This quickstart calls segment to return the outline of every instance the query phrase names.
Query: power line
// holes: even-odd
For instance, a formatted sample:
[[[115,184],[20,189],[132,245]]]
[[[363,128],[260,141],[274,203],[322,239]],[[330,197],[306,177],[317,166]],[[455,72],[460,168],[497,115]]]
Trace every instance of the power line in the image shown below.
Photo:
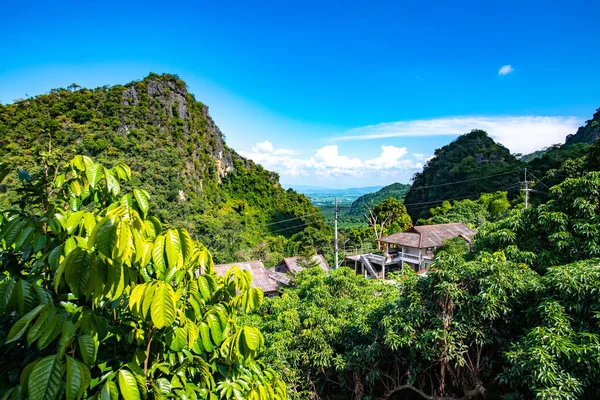
[[[285,231],[290,229],[294,229],[298,228],[303,227],[317,223],[316,221],[312,222],[311,222],[295,226],[286,228],[273,231],[271,231],[271,233],[275,233]]]
[[[315,212],[317,213],[308,214],[297,217],[275,222],[263,224],[259,224],[258,226],[266,226],[275,225],[291,221],[297,220],[302,218],[311,216],[321,214],[321,212]]]
[[[478,197],[482,195],[482,193],[490,193],[488,192],[478,192],[480,193],[475,193],[468,195],[454,198],[444,199],[420,203],[405,204],[405,206],[410,206],[412,210],[418,210],[428,208],[430,208],[436,204],[434,203],[442,203],[445,201],[461,200],[468,199],[474,197]],[[491,190],[494,192],[505,190],[520,185],[520,182]],[[415,205],[422,205],[419,207],[412,207]]]
[[[476,193],[473,193],[469,195],[464,196],[455,198],[443,199],[424,202],[416,203],[407,203],[403,205],[408,206],[420,205],[431,204],[446,201],[457,200],[466,199],[475,196],[479,196],[483,193],[491,193],[489,192],[480,192]],[[507,189],[520,184],[520,181],[519,183],[515,183],[495,189],[492,189],[491,192],[501,191],[502,190]]]
[[[446,183],[434,185],[419,187],[415,188],[411,188],[411,190],[420,190],[438,187],[451,185],[468,182],[480,180],[489,178],[499,176],[505,175],[517,172],[523,170],[520,168],[501,173],[494,174],[483,177],[469,179],[465,180]]]
[[[534,178],[534,180],[535,180],[544,186],[548,189],[550,189],[549,187],[540,180],[533,175],[530,171],[528,171],[528,175]]]

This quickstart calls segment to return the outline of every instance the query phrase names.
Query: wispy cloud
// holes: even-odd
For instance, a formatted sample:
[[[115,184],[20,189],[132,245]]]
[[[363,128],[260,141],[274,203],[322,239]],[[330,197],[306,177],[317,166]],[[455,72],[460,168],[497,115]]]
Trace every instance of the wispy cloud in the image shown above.
[[[483,116],[456,116],[458,117],[393,122],[367,126],[350,130],[344,136],[332,138],[331,141],[344,141],[409,137],[448,135],[455,136],[469,132],[474,129],[481,129],[487,131],[490,136],[514,152],[519,153],[529,153],[552,144],[564,142],[566,135],[575,133],[581,121],[574,117],[522,116],[505,116],[501,117]]]
[[[501,67],[498,72],[498,75],[502,76],[507,75],[513,72],[514,72],[514,70],[510,64],[509,64]]]
[[[284,176],[316,176],[324,178],[335,177],[367,177],[371,174],[394,176],[409,171],[416,171],[422,168],[423,163],[405,158],[408,153],[407,147],[381,146],[381,152],[377,157],[363,159],[340,154],[338,145],[330,145],[319,148],[309,157],[301,157],[297,154],[290,154],[274,148],[262,142],[254,145],[251,152],[240,152],[240,154],[262,165],[267,169],[276,171]]]

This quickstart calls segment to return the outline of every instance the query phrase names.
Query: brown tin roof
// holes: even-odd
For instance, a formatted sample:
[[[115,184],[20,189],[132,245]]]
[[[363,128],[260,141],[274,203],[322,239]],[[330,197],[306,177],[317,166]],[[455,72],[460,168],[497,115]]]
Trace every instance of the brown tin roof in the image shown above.
[[[240,269],[250,271],[253,277],[251,286],[261,288],[266,293],[270,293],[277,292],[279,285],[270,275],[267,269],[266,269],[261,261],[255,260],[257,261],[240,262],[228,264],[220,264],[214,266],[215,271],[218,276],[225,276],[228,269],[235,265],[239,267]]]
[[[275,268],[279,270],[281,266],[285,265],[290,273],[294,274],[304,269],[299,263],[302,257],[299,256],[295,257],[287,257],[282,260]],[[322,254],[319,254],[312,256],[312,259],[316,261],[321,269],[326,272],[330,271],[330,267],[324,258]]]
[[[416,226],[406,231],[383,237],[377,240],[384,243],[393,244],[416,248],[425,248],[441,246],[445,240],[455,237],[461,237],[470,242],[472,236],[477,232],[469,228],[463,223],[451,223],[449,224],[440,224]]]

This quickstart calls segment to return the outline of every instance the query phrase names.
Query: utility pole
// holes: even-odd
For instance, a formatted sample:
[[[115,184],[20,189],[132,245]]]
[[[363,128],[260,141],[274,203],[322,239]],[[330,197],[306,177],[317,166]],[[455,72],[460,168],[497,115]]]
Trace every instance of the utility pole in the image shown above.
[[[337,269],[338,267],[338,229],[337,225],[338,219],[338,213],[339,211],[337,203],[337,196],[335,199],[334,221],[334,239],[335,259],[335,267],[333,268]]]
[[[523,189],[521,190],[525,192],[525,207],[527,210],[529,203],[529,192],[532,190],[528,188],[527,173],[527,168],[525,168],[524,171],[525,185],[525,189]]]

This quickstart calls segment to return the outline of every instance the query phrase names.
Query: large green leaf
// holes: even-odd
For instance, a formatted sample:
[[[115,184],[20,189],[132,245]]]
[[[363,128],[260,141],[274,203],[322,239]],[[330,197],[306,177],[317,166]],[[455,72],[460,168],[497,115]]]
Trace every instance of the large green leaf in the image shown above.
[[[198,287],[200,293],[205,300],[209,300],[212,296],[211,288],[208,281],[207,277],[204,275],[199,275],[197,279]]]
[[[40,304],[32,310],[18,320],[12,327],[8,334],[6,340],[6,344],[17,340],[22,336],[32,320],[46,307],[46,304]]]
[[[180,238],[182,256],[184,261],[186,263],[197,249],[195,244],[189,233],[186,229],[180,228],[178,230]]]
[[[172,324],[176,316],[175,301],[175,294],[170,284],[157,280],[151,307],[151,318],[156,327],[160,329]]]
[[[210,337],[210,330],[209,326],[205,322],[201,322],[198,327],[199,327],[201,341],[204,348],[207,352],[211,352],[214,350],[214,346]]]
[[[86,365],[93,366],[95,362],[98,348],[98,343],[95,337],[85,334],[78,336],[79,350]]]
[[[63,367],[57,355],[51,355],[40,360],[33,369],[28,379],[28,392],[31,400],[52,400],[56,398],[61,387],[62,375],[62,371]]]
[[[179,259],[181,253],[181,247],[179,233],[173,229],[169,229],[165,234],[165,251],[166,251],[169,268],[177,267]]]
[[[110,258],[112,257],[112,253],[117,241],[116,226],[117,222],[115,217],[111,215],[105,217],[99,222],[95,226],[88,240],[88,245],[90,248],[94,246],[103,255]]]
[[[143,318],[147,318],[146,317],[151,308],[152,303],[154,298],[154,295],[157,284],[156,282],[151,282],[153,283],[149,283],[147,288],[144,293],[144,295],[142,301],[142,312]]]
[[[64,273],[66,282],[75,297],[80,298],[84,293],[86,289],[90,275],[91,263],[91,258],[88,252],[82,249],[78,248],[80,254],[74,257],[75,251],[72,252],[67,256],[65,269]]]
[[[141,210],[144,218],[145,218],[149,209],[149,194],[145,190],[134,188],[133,193],[140,210]]]
[[[258,329],[253,327],[246,326],[242,328],[242,338],[244,343],[250,351],[254,351],[258,349],[264,343],[264,339],[261,333]]]
[[[106,180],[106,184],[107,192],[112,194],[116,196],[119,195],[120,191],[120,186],[117,178],[112,170],[105,168],[103,168],[105,180]]]
[[[82,221],[85,211],[78,211],[73,213],[67,218],[67,219],[65,227],[67,231],[67,233],[72,234]]]
[[[165,237],[162,235],[158,235],[155,240],[152,251],[152,259],[155,267],[158,273],[158,275],[160,278],[163,272],[164,274],[165,266],[164,252],[165,242]]]
[[[121,369],[119,372],[118,383],[119,381],[119,387],[121,394],[125,400],[140,400],[140,394],[135,377],[131,372],[125,369]]]
[[[108,380],[103,386],[101,390],[100,396],[100,400],[118,400],[118,389],[116,383],[111,380]]]
[[[66,257],[59,266],[56,272],[54,282],[54,290],[58,293],[59,286],[61,282],[62,275],[68,270],[73,269],[77,269],[81,265],[86,264],[86,257],[89,263],[88,253],[84,250],[79,247],[75,247]],[[73,283],[75,283],[76,276],[72,275]],[[89,265],[87,274],[89,278],[89,276]],[[73,274],[78,273],[75,270]]]
[[[19,314],[24,314],[35,307],[37,303],[35,293],[31,284],[23,279],[19,279],[16,283],[15,289],[16,303]]]
[[[170,329],[167,338],[169,345],[170,349],[176,352],[179,352],[185,348],[187,344],[187,330],[184,328],[174,326]]]
[[[86,176],[90,185],[94,190],[95,188],[97,183],[102,179],[103,173],[102,166],[99,164],[92,164],[87,167],[85,173],[86,171]]]
[[[121,161],[120,161],[115,164],[115,165],[112,170],[116,172],[118,177],[123,180],[127,181],[131,179],[131,170],[129,166]]]
[[[129,308],[139,315],[141,311],[142,299],[145,291],[149,284],[143,283],[145,284],[139,284],[134,287],[129,298]]]
[[[210,329],[210,333],[214,343],[219,346],[223,340],[223,329],[218,318],[213,314],[207,314],[207,323]]]
[[[7,306],[11,301],[16,284],[15,285],[15,281],[12,277],[11,279],[5,279],[0,285],[0,312],[4,312],[4,311]]]
[[[90,372],[87,366],[68,356],[67,357],[67,374],[65,394],[67,400],[76,400],[81,398],[89,385],[91,379]]]
[[[43,328],[48,318],[53,318],[55,314],[56,310],[54,307],[49,306],[42,311],[34,324],[32,325],[27,334],[27,340],[28,344],[30,344],[39,338],[43,333]]]

